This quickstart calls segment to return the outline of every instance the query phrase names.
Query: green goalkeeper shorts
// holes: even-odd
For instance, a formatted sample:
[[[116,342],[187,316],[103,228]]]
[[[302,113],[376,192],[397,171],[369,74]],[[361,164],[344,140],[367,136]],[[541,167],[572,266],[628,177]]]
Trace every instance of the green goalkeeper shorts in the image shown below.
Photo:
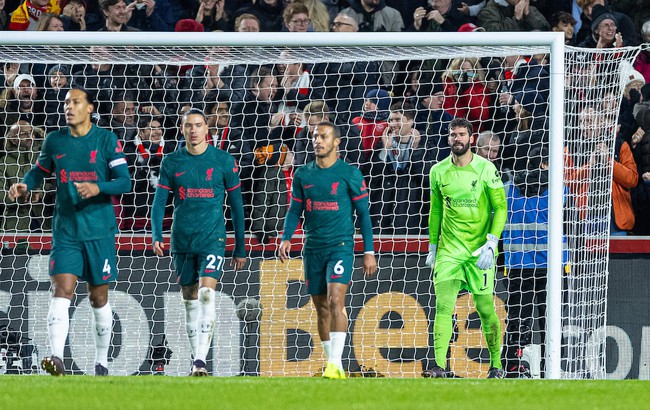
[[[305,250],[303,263],[304,267],[305,279],[309,295],[327,295],[327,284],[332,283],[341,283],[347,285],[350,281],[352,276],[354,261],[354,252],[352,244],[343,244],[337,246],[313,250]]]
[[[217,280],[221,278],[225,261],[225,248],[212,249],[212,252],[190,253],[173,253],[173,259],[174,265],[177,276],[177,281],[180,286],[192,286],[198,282],[199,278],[204,276],[211,277]]]
[[[95,286],[106,284],[117,279],[118,272],[116,262],[115,238],[111,236],[106,238],[84,241],[69,239],[54,238],[49,264],[49,272],[50,276],[69,273],[76,275],[80,279],[87,281],[90,285]]]
[[[473,258],[464,262],[450,259],[437,260],[434,270],[434,285],[437,283],[452,280],[458,280],[463,282],[463,289],[467,289],[473,294],[477,295],[488,294],[493,294],[495,281],[495,271],[494,267],[486,270],[482,270],[477,267]]]

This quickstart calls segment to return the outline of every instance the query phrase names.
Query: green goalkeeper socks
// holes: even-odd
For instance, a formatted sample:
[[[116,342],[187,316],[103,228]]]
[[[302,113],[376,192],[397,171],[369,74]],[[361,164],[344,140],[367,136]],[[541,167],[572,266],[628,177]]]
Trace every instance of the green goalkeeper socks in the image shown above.
[[[462,282],[455,280],[446,281],[436,284],[435,288],[436,304],[436,310],[434,322],[434,347],[436,364],[445,370],[446,366],[447,353],[453,329],[452,326],[452,317],[459,290]]]
[[[502,368],[500,355],[501,347],[501,335],[500,322],[495,310],[493,295],[489,294],[490,295],[473,295],[474,303],[480,317],[483,331],[490,355],[490,367]]]

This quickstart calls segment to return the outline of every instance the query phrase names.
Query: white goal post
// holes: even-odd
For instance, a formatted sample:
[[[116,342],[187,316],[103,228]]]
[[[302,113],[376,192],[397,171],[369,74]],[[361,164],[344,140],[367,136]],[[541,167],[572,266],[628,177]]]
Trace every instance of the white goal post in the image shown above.
[[[567,305],[564,277],[563,244],[567,222],[579,224],[579,221],[566,221],[565,195],[567,172],[566,166],[567,138],[573,131],[566,123],[565,106],[572,102],[566,98],[566,55],[582,54],[584,50],[565,48],[563,33],[524,32],[520,33],[353,33],[303,33],[142,33],[64,32],[55,34],[47,32],[3,32],[0,47],[0,62],[33,62],[43,64],[77,64],[98,63],[199,65],[208,64],[285,64],[296,62],[322,63],[372,60],[376,61],[450,59],[468,56],[495,56],[547,54],[550,85],[548,95],[549,202],[548,217],[548,268],[546,324],[545,379],[605,377],[604,347],[605,335],[593,336],[584,348],[571,354],[592,356],[573,358],[562,354],[573,350],[563,342],[563,324],[567,319],[563,306]],[[137,242],[145,248],[149,238],[147,233],[124,233],[118,236],[126,241]],[[607,51],[614,61],[611,70],[620,70],[618,62],[632,59],[635,50],[625,49],[621,56]],[[3,242],[17,242],[19,237],[37,237],[41,235],[31,232],[14,233],[2,231]],[[593,255],[604,270],[596,275],[603,275],[606,289],[607,252]],[[388,240],[427,241],[426,235],[406,237],[394,234],[383,237]],[[597,315],[604,332],[606,299],[602,299]],[[561,363],[574,360],[587,362],[574,371]],[[259,265],[272,261],[268,253],[271,248],[266,248]],[[293,363],[277,372],[292,376]],[[239,325],[233,325],[233,340],[240,338]],[[106,47],[101,54],[93,53],[92,47]],[[610,166],[603,177],[612,179]],[[172,336],[183,343],[185,334]],[[618,84],[609,84],[620,96]],[[389,252],[389,260],[401,252]],[[174,326],[176,330],[182,333],[183,326]],[[258,336],[264,338],[263,325]],[[279,374],[272,370],[262,375]],[[608,149],[615,150],[612,140]],[[43,343],[40,347],[43,354],[46,347]],[[571,134],[569,140],[580,139]],[[265,319],[273,316],[264,312]],[[609,215],[609,207],[602,212]],[[571,58],[571,64],[580,59]],[[246,360],[246,347],[242,359]],[[248,238],[249,246],[254,239]],[[418,263],[423,266],[424,258]]]

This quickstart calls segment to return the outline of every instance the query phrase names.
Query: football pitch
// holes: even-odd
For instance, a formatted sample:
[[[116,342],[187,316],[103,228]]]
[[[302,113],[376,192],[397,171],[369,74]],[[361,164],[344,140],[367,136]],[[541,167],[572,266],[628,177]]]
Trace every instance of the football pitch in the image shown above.
[[[203,378],[142,376],[97,378],[88,376],[67,376],[59,378],[47,376],[0,376],[0,409],[252,409],[450,409],[454,410],[467,409],[477,410],[490,409],[650,409],[650,382],[635,380],[610,381],[606,380],[592,381],[438,379],[386,379],[355,378],[342,381],[317,378],[259,378],[243,377],[221,378],[209,377]]]

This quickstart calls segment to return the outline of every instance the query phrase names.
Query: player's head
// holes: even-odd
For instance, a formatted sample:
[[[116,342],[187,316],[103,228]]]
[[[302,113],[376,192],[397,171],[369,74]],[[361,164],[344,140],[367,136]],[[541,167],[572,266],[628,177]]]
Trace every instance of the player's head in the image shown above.
[[[64,101],[64,109],[66,124],[70,126],[74,126],[83,124],[87,122],[90,123],[90,116],[94,109],[94,102],[92,96],[85,90],[81,88],[72,88],[66,95]]]
[[[468,152],[470,146],[473,142],[473,128],[471,123],[464,118],[457,117],[452,120],[449,125],[449,132],[448,143],[452,150],[452,153],[457,156],[461,156]]]
[[[324,121],[317,124],[313,132],[312,140],[316,158],[326,158],[332,156],[336,156],[337,150],[341,137],[341,133],[339,127],[333,123]]]
[[[205,114],[200,110],[193,108],[187,111],[182,117],[181,126],[181,133],[185,138],[187,146],[196,147],[207,143],[206,136],[208,133],[208,129],[207,120]]]

